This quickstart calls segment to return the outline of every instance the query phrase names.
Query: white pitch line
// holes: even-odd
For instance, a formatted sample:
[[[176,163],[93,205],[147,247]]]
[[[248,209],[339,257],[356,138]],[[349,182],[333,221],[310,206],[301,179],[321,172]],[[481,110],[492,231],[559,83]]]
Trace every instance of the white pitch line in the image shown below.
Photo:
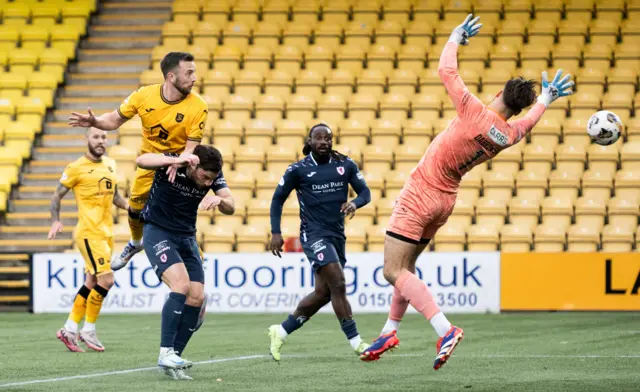
[[[556,355],[549,354],[531,355],[487,354],[485,355],[463,355],[456,355],[456,358],[508,358],[519,359],[555,358],[592,359],[640,359],[640,355],[601,355],[597,354],[573,355],[564,355],[560,354]],[[154,370],[158,369],[157,365],[156,367],[150,367],[130,369],[100,373],[89,374],[46,379],[16,382],[5,384],[0,384],[0,388],[12,387],[43,383],[49,383],[81,379],[93,378],[107,376]],[[270,355],[252,355],[250,356],[244,356],[223,358],[194,362],[194,365],[198,365],[257,359],[270,358]],[[283,358],[337,358],[346,357],[343,355],[321,355],[317,356],[313,355],[300,355],[293,354],[289,355],[284,355]],[[384,358],[388,360],[397,357],[429,357],[428,354],[409,353],[405,354],[390,354]]]
[[[71,376],[56,378],[36,380],[16,382],[5,384],[0,384],[0,388],[20,386],[42,383],[48,383],[66,381],[71,380],[91,378],[138,372],[153,370],[157,370],[159,368],[157,367],[150,367],[130,369],[115,371],[82,375]],[[194,365],[218,363],[234,361],[241,361],[269,357],[269,355],[252,355],[250,356],[244,356],[214,359],[196,362],[194,362]]]

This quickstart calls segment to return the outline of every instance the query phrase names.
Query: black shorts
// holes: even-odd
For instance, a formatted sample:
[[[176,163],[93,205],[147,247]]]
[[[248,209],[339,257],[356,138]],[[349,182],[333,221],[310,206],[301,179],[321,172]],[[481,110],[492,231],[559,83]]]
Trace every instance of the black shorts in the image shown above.
[[[204,271],[199,249],[195,236],[184,236],[169,232],[150,223],[145,223],[143,231],[143,240],[146,255],[155,272],[159,279],[166,270],[173,265],[179,263],[184,263],[188,273],[190,281],[204,284]]]
[[[330,263],[339,262],[343,268],[346,263],[345,250],[346,244],[346,240],[335,237],[328,236],[326,237],[307,238],[309,239],[301,244],[305,254],[314,270],[317,271],[324,266]]]

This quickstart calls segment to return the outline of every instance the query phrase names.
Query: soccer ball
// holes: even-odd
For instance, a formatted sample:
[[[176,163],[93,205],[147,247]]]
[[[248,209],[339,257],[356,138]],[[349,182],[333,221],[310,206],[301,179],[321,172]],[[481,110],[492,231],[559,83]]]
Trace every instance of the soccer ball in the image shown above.
[[[592,141],[600,145],[610,145],[616,142],[620,137],[622,129],[622,124],[620,119],[614,112],[603,110],[597,112],[590,117],[587,127],[587,131]]]

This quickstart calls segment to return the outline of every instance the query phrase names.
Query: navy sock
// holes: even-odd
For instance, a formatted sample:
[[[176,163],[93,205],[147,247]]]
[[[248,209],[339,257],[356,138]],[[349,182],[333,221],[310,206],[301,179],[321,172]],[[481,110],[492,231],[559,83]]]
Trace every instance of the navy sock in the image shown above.
[[[161,347],[173,347],[173,345],[182,314],[186,299],[186,295],[179,293],[171,292],[163,307],[162,313],[161,334]]]
[[[308,320],[305,316],[301,316],[296,319],[291,313],[286,320],[281,324],[284,330],[289,334],[302,327],[304,323]]]
[[[202,308],[188,305],[185,305],[182,312],[182,318],[180,319],[180,323],[178,327],[173,346],[177,355],[182,355],[183,351],[194,332],[198,321],[200,310]]]
[[[359,335],[356,324],[355,320],[351,319],[342,319],[341,322],[341,327],[347,338],[347,339],[351,339]]]

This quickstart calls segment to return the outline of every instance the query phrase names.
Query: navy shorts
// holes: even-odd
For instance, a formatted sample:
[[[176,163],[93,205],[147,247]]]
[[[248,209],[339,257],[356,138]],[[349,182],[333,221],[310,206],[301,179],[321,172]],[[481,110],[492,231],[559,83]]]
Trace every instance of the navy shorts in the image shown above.
[[[179,263],[184,263],[188,273],[190,281],[204,284],[204,271],[199,249],[195,236],[189,236],[179,235],[167,231],[150,223],[145,223],[143,231],[143,241],[146,255],[159,279],[166,270],[173,265]]]
[[[346,263],[345,251],[346,241],[336,237],[326,236],[328,237],[323,237],[309,238],[301,244],[305,254],[314,270],[318,271],[325,265],[335,262],[340,262],[341,266],[344,267]]]

